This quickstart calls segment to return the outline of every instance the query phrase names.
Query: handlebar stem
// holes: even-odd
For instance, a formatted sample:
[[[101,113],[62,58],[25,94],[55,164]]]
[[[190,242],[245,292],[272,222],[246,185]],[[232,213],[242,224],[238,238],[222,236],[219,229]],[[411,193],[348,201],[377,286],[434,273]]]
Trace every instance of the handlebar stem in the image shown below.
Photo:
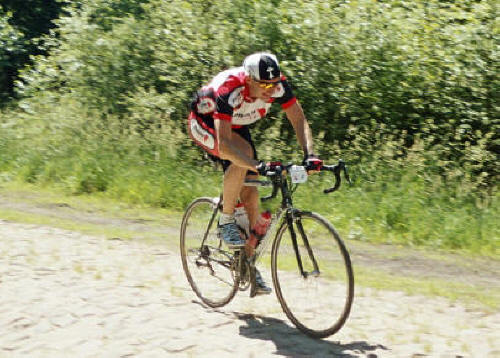
[[[287,180],[282,173],[286,173],[293,164],[285,165],[279,165],[273,166],[273,169],[266,172],[265,176],[272,180],[273,188],[271,195],[261,198],[262,201],[266,201],[276,197],[279,188],[282,188],[283,202],[284,207],[289,203],[285,202],[285,198],[290,197],[288,189]],[[335,182],[333,187],[324,190],[322,191],[326,194],[336,191],[341,185],[341,172],[343,172],[346,180],[350,185],[351,183],[345,163],[342,159],[339,159],[338,163],[334,165],[323,165],[320,169],[320,171],[329,171],[333,173],[335,178]],[[318,168],[306,167],[306,170],[315,170]]]

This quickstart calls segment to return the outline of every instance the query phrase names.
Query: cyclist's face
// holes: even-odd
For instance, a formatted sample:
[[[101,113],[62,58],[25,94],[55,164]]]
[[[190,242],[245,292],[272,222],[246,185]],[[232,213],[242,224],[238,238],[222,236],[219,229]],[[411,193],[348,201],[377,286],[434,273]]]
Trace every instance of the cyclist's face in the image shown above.
[[[268,81],[259,81],[252,79],[249,80],[250,92],[250,96],[255,98],[259,98],[266,101],[270,99],[277,89],[280,82],[280,78],[274,80]]]

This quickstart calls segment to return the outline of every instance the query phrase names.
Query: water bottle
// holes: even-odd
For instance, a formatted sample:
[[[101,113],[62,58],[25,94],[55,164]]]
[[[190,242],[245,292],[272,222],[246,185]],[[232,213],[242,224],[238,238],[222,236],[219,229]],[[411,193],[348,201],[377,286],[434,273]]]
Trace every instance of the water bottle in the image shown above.
[[[247,236],[247,238],[250,234],[249,220],[243,203],[238,203],[235,208],[234,216],[237,225],[244,230]]]
[[[253,248],[256,248],[266,233],[271,223],[271,215],[270,211],[266,211],[260,214],[258,218],[256,223],[252,229],[249,241],[249,245]]]

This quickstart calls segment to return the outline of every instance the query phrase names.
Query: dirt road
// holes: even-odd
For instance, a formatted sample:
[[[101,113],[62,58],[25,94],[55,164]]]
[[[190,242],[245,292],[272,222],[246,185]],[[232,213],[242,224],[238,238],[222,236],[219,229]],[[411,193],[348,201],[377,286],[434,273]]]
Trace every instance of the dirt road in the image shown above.
[[[292,357],[500,357],[500,313],[485,313],[478,310],[470,310],[446,300],[357,287],[353,310],[347,323],[339,333],[325,340],[316,340],[306,337],[289,324],[274,295],[250,299],[246,294],[239,295],[226,307],[215,310],[204,307],[191,292],[183,274],[178,254],[158,244],[147,244],[136,241],[112,240],[49,227],[12,223],[0,219],[0,357]],[[269,271],[263,274],[269,279]]]

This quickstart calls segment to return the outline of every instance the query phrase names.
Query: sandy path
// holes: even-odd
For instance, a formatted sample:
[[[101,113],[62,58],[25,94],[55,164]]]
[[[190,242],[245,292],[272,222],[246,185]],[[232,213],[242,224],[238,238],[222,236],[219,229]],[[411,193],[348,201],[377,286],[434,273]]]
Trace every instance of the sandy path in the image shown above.
[[[0,357],[276,357],[473,357],[500,357],[500,313],[490,314],[467,310],[444,299],[409,296],[399,293],[357,288],[353,309],[346,326],[335,336],[320,341],[306,337],[289,324],[274,295],[251,299],[245,294],[240,294],[227,306],[217,310],[209,309],[201,305],[189,288],[183,274],[178,254],[159,246],[132,241],[111,240],[48,227],[10,223],[0,220]]]

